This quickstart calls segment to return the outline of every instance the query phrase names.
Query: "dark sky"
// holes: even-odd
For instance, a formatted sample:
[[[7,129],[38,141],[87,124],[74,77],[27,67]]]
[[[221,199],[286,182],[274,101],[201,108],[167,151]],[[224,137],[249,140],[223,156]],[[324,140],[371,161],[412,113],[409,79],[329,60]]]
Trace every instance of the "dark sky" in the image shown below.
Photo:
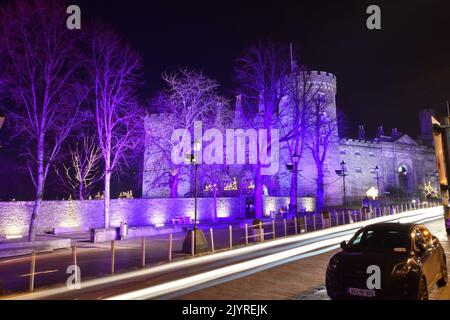
[[[91,20],[104,22],[129,41],[143,57],[145,69],[145,83],[144,98],[148,98],[163,85],[160,78],[162,71],[175,69],[180,66],[189,66],[202,70],[222,84],[223,93],[233,98],[233,74],[234,62],[243,52],[245,48],[261,38],[270,37],[274,40],[294,44],[301,63],[315,69],[334,73],[338,80],[337,107],[345,113],[353,129],[349,133],[355,136],[357,124],[365,124],[369,135],[373,135],[377,126],[383,124],[387,133],[394,127],[413,136],[419,133],[418,110],[431,107],[445,112],[445,101],[450,98],[450,0],[372,0],[306,1],[298,0],[294,2],[272,1],[169,1],[129,0],[125,1],[99,0],[67,0],[67,4],[78,4],[82,11],[83,27],[89,27],[87,21]],[[20,198],[32,198],[33,191],[25,171],[10,183],[0,185],[0,198],[5,194],[13,194]],[[372,4],[380,5],[382,15],[382,30],[371,31],[366,28],[366,8]],[[115,183],[116,191],[122,191],[137,184],[126,179],[123,183]],[[10,176],[9,169],[0,170],[0,180]],[[17,161],[14,155],[3,161],[12,165]],[[58,190],[56,183],[50,183],[50,189]]]
[[[369,132],[374,132],[378,124],[383,124],[387,133],[394,127],[412,135],[418,134],[418,109],[432,107],[444,112],[446,99],[450,97],[450,0],[413,0],[365,1],[361,0],[269,2],[257,1],[138,1],[84,0],[70,2],[80,5],[84,19],[102,20],[124,36],[144,56],[146,87],[148,94],[161,87],[160,75],[163,70],[172,70],[179,66],[190,66],[203,70],[222,84],[224,92],[230,94],[234,86],[232,79],[234,62],[246,47],[260,38],[270,37],[275,40],[294,43],[301,62],[313,68],[335,73],[338,80],[338,106],[347,116],[351,125],[365,124]],[[371,31],[366,28],[366,9],[371,3],[381,6],[382,20],[382,30]]]

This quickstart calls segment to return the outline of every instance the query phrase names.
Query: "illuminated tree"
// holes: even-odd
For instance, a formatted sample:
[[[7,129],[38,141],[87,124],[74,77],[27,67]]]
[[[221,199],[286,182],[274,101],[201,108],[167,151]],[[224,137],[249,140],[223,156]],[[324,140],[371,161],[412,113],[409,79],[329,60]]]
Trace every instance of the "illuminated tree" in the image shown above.
[[[56,165],[55,170],[63,186],[64,186],[68,193],[81,200],[86,199],[91,193],[97,182],[103,178],[103,172],[100,167],[102,156],[101,150],[97,144],[95,137],[85,136],[81,142],[75,142],[75,145],[69,147],[69,154],[70,158],[68,163],[63,163],[60,168]]]
[[[256,129],[268,129],[266,145],[270,154],[271,147],[270,142],[272,141],[270,131],[275,125],[281,101],[283,97],[285,82],[285,77],[289,70],[288,57],[287,52],[280,47],[269,41],[260,41],[259,43],[247,49],[243,56],[238,59],[235,72],[237,81],[239,82],[239,92],[243,99],[246,117],[247,126]],[[263,214],[263,190],[264,176],[260,173],[263,166],[260,162],[260,147],[258,142],[258,161],[255,172],[255,210],[257,218],[261,218]],[[257,117],[251,116],[258,113]]]
[[[90,48],[91,52],[89,67],[89,72],[93,89],[95,122],[99,147],[101,151],[104,168],[104,210],[105,228],[110,227],[110,186],[112,173],[126,163],[127,155],[132,153],[142,141],[143,131],[143,111],[137,102],[136,95],[140,73],[140,57],[126,44],[119,38],[111,32],[103,29],[96,29],[92,35]]]
[[[178,189],[180,181],[191,181],[191,166],[184,164],[173,164],[171,157],[171,151],[174,146],[171,135],[176,129],[184,129],[193,136],[195,122],[201,122],[203,129],[216,128],[221,125],[222,119],[226,118],[228,113],[226,106],[226,100],[218,93],[219,85],[215,80],[209,78],[202,73],[184,68],[175,73],[164,73],[162,77],[166,85],[165,89],[158,94],[152,105],[153,110],[165,115],[156,125],[156,128],[148,128],[147,137],[152,149],[156,154],[149,169],[155,172],[152,184],[156,186],[169,185],[171,198],[178,198]]]
[[[3,8],[0,19],[0,48],[2,60],[0,75],[0,82],[6,96],[4,111],[15,132],[14,137],[22,136],[22,154],[27,160],[29,173],[36,190],[35,199],[30,220],[28,240],[33,242],[36,232],[36,221],[39,216],[49,170],[60,154],[61,149],[73,128],[83,119],[77,116],[86,92],[83,87],[76,82],[80,70],[79,64],[82,60],[77,51],[80,33],[71,31],[66,28],[65,9],[58,1],[35,1],[19,1],[8,7]]]
[[[314,87],[310,74],[305,66],[299,66],[292,60],[291,71],[286,77],[284,89],[284,99],[280,106],[279,116],[278,118],[280,130],[280,142],[286,146],[290,156],[290,160],[294,163],[293,155],[296,155],[298,164],[303,158],[308,137],[307,133],[308,119],[308,114],[311,110],[314,99],[317,95],[319,89]],[[296,202],[296,192],[298,193],[296,186],[296,176],[295,167],[291,174],[290,197],[291,209],[296,209],[297,205],[293,206]]]
[[[306,145],[309,150],[310,148],[316,167],[316,208],[319,213],[324,209],[324,195],[325,191],[324,184],[324,166],[331,143],[337,143],[338,117],[331,107],[333,98],[321,93],[323,91],[319,89],[317,94],[313,98],[307,116],[307,134]]]

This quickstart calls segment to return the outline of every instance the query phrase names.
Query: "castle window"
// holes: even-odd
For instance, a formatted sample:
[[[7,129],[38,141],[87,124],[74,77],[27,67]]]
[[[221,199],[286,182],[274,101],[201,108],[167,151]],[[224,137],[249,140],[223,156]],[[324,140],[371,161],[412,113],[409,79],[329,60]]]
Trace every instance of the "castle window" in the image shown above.
[[[329,172],[329,164],[330,163],[326,162],[324,164],[324,170],[325,172]]]
[[[370,152],[369,155],[371,157],[375,157],[375,154],[372,152]]]
[[[343,155],[347,154],[346,153],[346,150],[340,150],[340,154]]]
[[[362,173],[362,169],[359,167],[356,168],[356,173]]]
[[[359,151],[355,151],[355,156],[359,156],[360,154],[360,152]]]

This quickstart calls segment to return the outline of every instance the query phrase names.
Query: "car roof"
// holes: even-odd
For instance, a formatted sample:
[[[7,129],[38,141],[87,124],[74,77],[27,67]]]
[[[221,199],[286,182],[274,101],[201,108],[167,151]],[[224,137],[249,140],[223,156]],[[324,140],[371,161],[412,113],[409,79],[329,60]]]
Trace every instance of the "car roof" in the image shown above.
[[[401,232],[409,232],[415,227],[421,225],[414,223],[408,223],[388,222],[381,222],[383,223],[378,223],[369,225],[364,227],[363,229],[370,230],[393,230]]]

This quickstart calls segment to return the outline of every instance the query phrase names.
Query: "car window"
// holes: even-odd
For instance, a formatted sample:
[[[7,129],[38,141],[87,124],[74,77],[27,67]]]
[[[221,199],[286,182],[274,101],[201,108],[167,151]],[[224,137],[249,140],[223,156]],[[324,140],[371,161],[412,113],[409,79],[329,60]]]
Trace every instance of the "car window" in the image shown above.
[[[396,230],[382,229],[372,229],[366,228],[356,233],[354,237],[350,240],[348,244],[348,248],[353,251],[368,251],[405,252],[410,250],[411,245],[409,235],[401,231]]]

